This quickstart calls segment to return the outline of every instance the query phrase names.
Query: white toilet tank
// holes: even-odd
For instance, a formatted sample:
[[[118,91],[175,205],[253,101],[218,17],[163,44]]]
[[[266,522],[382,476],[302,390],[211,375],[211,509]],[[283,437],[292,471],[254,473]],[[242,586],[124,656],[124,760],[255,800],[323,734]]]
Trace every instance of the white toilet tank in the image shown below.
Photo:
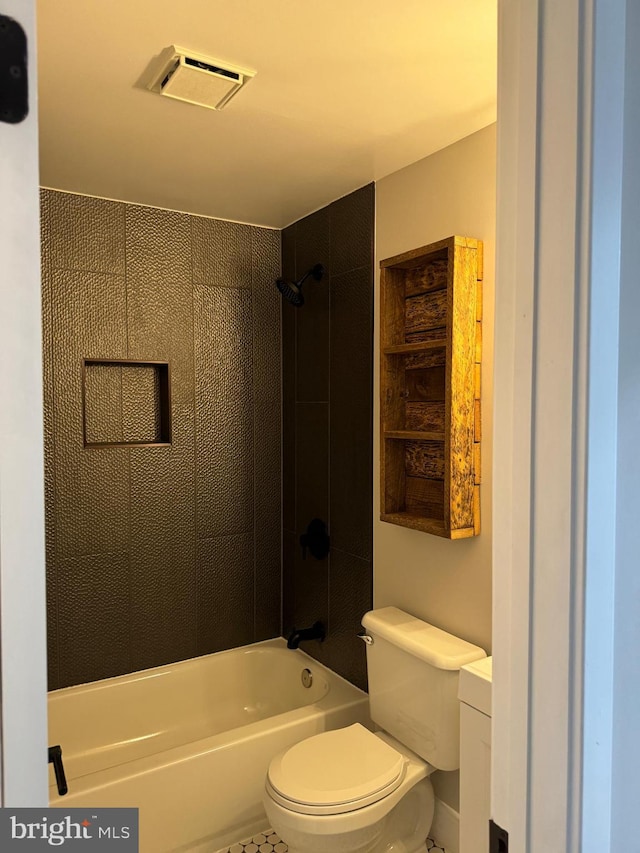
[[[458,697],[459,667],[487,656],[484,650],[437,628],[394,607],[387,607],[367,612],[361,622],[371,640],[367,646],[367,662],[371,718],[384,730],[435,767],[442,770],[456,770],[460,762],[460,717]]]

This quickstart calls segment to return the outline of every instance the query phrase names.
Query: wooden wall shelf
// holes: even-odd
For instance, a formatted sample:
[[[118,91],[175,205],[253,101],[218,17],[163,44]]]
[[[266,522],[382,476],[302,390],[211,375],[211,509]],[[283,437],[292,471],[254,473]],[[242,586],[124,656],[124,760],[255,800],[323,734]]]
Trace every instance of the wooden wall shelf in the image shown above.
[[[480,533],[480,387],[482,296],[482,243],[475,238],[454,237],[381,261],[381,520],[452,539],[467,538]]]
[[[436,339],[433,340],[415,343],[409,343],[387,347],[383,350],[386,355],[399,355],[424,352],[430,350],[446,347],[446,339]]]

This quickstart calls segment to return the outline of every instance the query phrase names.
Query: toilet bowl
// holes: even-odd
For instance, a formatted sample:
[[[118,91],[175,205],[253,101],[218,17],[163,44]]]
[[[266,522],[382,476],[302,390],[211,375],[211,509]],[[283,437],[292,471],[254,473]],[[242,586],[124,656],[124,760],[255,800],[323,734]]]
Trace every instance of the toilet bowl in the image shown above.
[[[434,813],[434,792],[429,777],[434,770],[456,770],[460,765],[458,686],[460,667],[486,656],[483,650],[391,606],[366,613],[362,621],[366,632],[370,717],[380,730],[375,733],[358,724],[312,736],[276,756],[269,766],[262,803],[272,826],[289,847],[290,853],[416,853],[423,851]]]
[[[270,824],[288,844],[290,853],[377,853],[416,853],[423,848],[433,818],[434,796],[429,776],[434,768],[385,733],[372,733],[358,723],[346,728],[322,733],[299,743],[274,758],[269,768],[263,801]]]

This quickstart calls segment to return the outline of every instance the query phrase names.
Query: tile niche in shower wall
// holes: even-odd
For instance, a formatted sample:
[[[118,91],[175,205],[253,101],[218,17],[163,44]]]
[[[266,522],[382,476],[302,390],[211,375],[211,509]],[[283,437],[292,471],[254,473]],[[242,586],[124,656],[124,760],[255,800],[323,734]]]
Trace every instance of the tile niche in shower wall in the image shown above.
[[[280,304],[273,284],[280,272],[280,233],[271,230],[46,190],[42,192],[44,384],[49,682],[51,689],[121,674],[278,635],[281,630],[280,476]],[[152,368],[113,367],[123,361],[167,363],[170,368],[171,444],[152,446],[163,435],[159,423],[159,378]],[[82,359],[104,362],[89,376],[90,434],[113,447],[83,446]],[[117,446],[140,440],[141,446]]]
[[[317,262],[323,264],[326,273],[320,283],[308,278],[303,288],[305,304],[297,308],[283,301],[283,629],[285,634],[321,619],[328,625],[328,639],[322,644],[312,641],[304,644],[303,649],[360,687],[366,687],[365,646],[357,637],[362,614],[372,606],[372,402],[374,185],[368,185],[291,225],[283,231],[282,254],[283,275],[290,280],[298,279]],[[319,562],[309,555],[304,560],[298,539],[313,518],[323,519],[329,528],[331,547],[328,558]]]

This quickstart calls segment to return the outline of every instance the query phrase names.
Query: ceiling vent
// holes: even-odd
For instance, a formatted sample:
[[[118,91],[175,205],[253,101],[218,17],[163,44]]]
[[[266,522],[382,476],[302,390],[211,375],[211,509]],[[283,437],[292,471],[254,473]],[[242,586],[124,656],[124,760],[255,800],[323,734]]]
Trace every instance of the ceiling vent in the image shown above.
[[[213,58],[173,45],[163,51],[160,58],[162,69],[151,86],[151,90],[168,97],[212,109],[219,110],[226,106],[236,93],[254,76],[256,72],[223,63]]]

